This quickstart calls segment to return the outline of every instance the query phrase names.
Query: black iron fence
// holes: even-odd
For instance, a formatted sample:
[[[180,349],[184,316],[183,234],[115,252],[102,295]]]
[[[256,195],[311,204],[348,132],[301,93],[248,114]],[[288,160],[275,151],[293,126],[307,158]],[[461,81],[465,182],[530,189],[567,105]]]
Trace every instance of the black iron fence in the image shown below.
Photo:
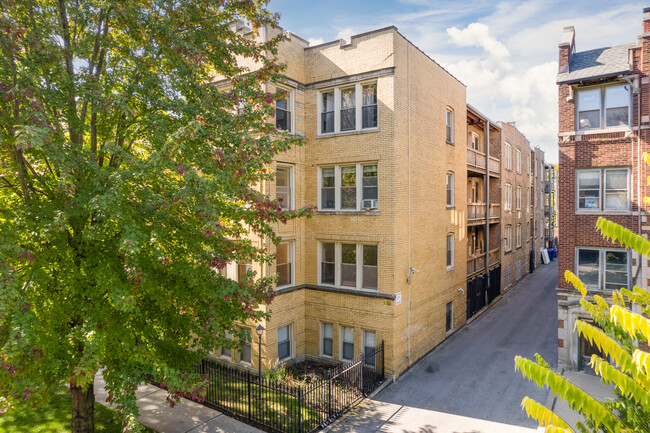
[[[488,273],[484,273],[473,278],[467,281],[467,287],[466,318],[469,319],[477,313],[484,307],[492,302],[495,298],[499,296],[501,292],[501,270],[499,265],[489,270],[490,285],[488,288],[487,279]]]
[[[273,381],[261,378],[256,374],[226,366],[210,359],[203,360],[200,365],[195,366],[195,371],[208,376],[209,384],[203,404],[235,416],[244,421],[273,431],[287,433],[306,433],[315,431],[325,426],[338,417],[353,404],[376,389],[385,380],[384,361],[384,341],[380,346],[368,350],[353,361],[341,363],[330,370],[326,378],[304,383],[296,381]]]

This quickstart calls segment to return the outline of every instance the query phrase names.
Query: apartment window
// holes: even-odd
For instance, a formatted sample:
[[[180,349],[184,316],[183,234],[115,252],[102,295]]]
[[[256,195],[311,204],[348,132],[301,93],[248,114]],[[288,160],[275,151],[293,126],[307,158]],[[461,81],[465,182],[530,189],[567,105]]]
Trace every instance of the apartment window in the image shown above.
[[[329,357],[333,356],[333,325],[325,322],[322,326],[322,355],[325,356],[329,356]]]
[[[251,333],[250,329],[244,329],[243,332],[249,336],[241,341],[241,355],[240,362],[251,363],[251,339],[250,337]]]
[[[249,272],[253,273],[252,272],[252,263],[248,262],[241,262],[237,263],[237,278],[238,282],[244,282],[249,276],[250,278]]]
[[[321,268],[320,282],[323,284],[361,289],[377,290],[378,286],[378,250],[377,245],[371,245],[348,243],[339,243],[323,242],[321,245]]]
[[[522,229],[521,224],[517,224],[516,227],[516,247],[519,248],[522,246]]]
[[[520,174],[521,174],[522,170],[521,163],[522,163],[521,158],[521,150],[517,149],[516,150],[516,172]]]
[[[376,128],[378,124],[378,113],[377,82],[373,83],[358,83],[350,86],[319,91],[319,107],[320,113],[319,134],[325,134]]]
[[[446,203],[448,208],[450,208],[454,206],[454,173],[448,172],[446,175]]]
[[[532,213],[531,189],[529,186],[527,189],[527,200],[529,211],[531,211]]]
[[[510,144],[509,143],[505,143],[505,167],[506,169],[511,171],[512,169],[512,148]]]
[[[293,209],[293,189],[294,181],[293,170],[293,166],[289,165],[282,165],[278,164],[276,171],[276,198],[280,201],[282,209],[290,210]]]
[[[445,327],[447,332],[451,331],[453,328],[453,301],[452,301],[446,304],[446,323]]]
[[[353,211],[378,209],[378,171],[377,164],[356,164],[350,165],[320,168],[320,210]]]
[[[577,275],[586,286],[591,290],[616,290],[629,287],[629,255],[628,251],[619,249],[595,248],[577,248],[576,261],[576,265]]]
[[[286,94],[281,96],[277,99],[275,104],[276,106],[275,112],[276,124],[276,128],[279,130],[291,132],[293,131],[292,124],[291,108],[292,106],[292,92],[285,90]]]
[[[293,265],[292,267],[293,259],[293,242],[289,242],[285,241],[278,244],[276,254],[276,271],[278,275],[278,280],[277,287],[289,286],[293,284]]]
[[[372,128],[377,127],[377,86],[376,83],[362,85],[362,128]]]
[[[529,153],[527,156],[527,172],[529,176],[531,173],[531,157]]]
[[[447,107],[446,112],[446,118],[445,122],[446,126],[446,142],[450,144],[454,144],[454,129],[453,125],[454,121],[454,111]]]
[[[450,270],[454,268],[454,243],[455,237],[453,233],[447,235],[446,250],[446,262],[447,270]]]
[[[519,186],[517,186],[516,191],[516,195],[515,200],[516,198],[516,208],[517,210],[521,210],[521,187]]]
[[[512,185],[510,184],[506,184],[505,187],[505,210],[507,211],[511,211],[512,209]]]
[[[505,251],[510,251],[512,247],[512,225],[506,225],[505,228],[505,233],[504,240],[505,244],[504,247]]]
[[[469,147],[473,149],[473,150],[480,151],[480,139],[478,134],[474,132],[470,132],[470,140]]]
[[[291,343],[292,325],[289,325],[278,328],[278,359],[281,360],[291,358]]]
[[[372,331],[364,331],[364,364],[371,366],[376,366],[376,332]]]
[[[231,359],[232,355],[232,351],[230,347],[223,346],[221,349],[221,356],[226,358]],[[231,334],[227,329],[224,333],[224,336],[226,340],[231,340],[232,338]]]
[[[585,210],[624,211],[629,209],[629,169],[625,168],[608,168],[604,169],[594,169],[576,170],[576,183],[578,210]]]
[[[350,327],[341,326],[341,359],[350,361],[354,359],[354,328]]]
[[[629,85],[618,85],[582,90],[577,90],[577,126],[579,130],[594,129],[600,129],[610,127],[622,126],[630,124],[630,116],[631,98]]]

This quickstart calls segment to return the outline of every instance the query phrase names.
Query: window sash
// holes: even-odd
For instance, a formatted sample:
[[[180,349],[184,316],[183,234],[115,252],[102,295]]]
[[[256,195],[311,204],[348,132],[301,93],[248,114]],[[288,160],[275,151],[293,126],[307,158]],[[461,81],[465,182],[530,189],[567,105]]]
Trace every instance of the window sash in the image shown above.
[[[363,289],[376,291],[378,287],[378,245],[335,242],[322,242],[320,249],[320,274],[319,279],[320,283],[337,287],[347,287],[359,290]]]
[[[377,86],[376,83],[362,85],[362,128],[370,128],[377,127]]]
[[[278,328],[278,359],[281,360],[291,357],[291,329],[290,325]]]
[[[631,93],[628,84],[608,86],[596,88],[580,90],[577,91],[577,129],[581,130],[594,129],[603,129],[611,127],[624,126],[630,125],[631,97]]]
[[[577,210],[594,211],[624,211],[629,210],[630,205],[629,168],[606,168],[600,169],[576,170],[575,180],[576,186],[576,206]]]
[[[446,141],[449,143],[453,143],[454,139],[454,130],[453,126],[454,118],[453,111],[452,111],[448,109],[446,111],[446,117],[445,121],[446,129]]]
[[[372,331],[364,331],[364,364],[371,366],[376,366],[376,332]]]
[[[322,354],[328,356],[333,356],[333,324],[323,324]]]
[[[445,323],[446,332],[452,331],[453,327],[453,301],[452,301],[446,304],[446,315],[445,319],[446,325]]]
[[[293,209],[293,166],[278,165],[276,169],[276,198],[280,200],[281,198],[281,209]]]
[[[286,95],[282,97],[277,99],[275,103],[275,107],[276,129],[284,131],[292,132],[292,118],[291,114],[292,104],[292,92],[288,91]]]
[[[446,178],[446,202],[447,206],[452,207],[454,206],[454,174],[452,173],[447,173]]]
[[[276,253],[276,272],[278,275],[277,287],[285,286],[293,284],[292,266],[293,262],[293,242],[279,242]]]
[[[581,247],[576,249],[576,274],[587,287],[590,290],[606,290],[604,291],[617,290],[623,288],[629,288],[630,284],[630,255],[628,250],[618,249]]]
[[[378,164],[359,164],[352,165],[325,167],[320,167],[319,182],[319,196],[320,210],[339,211],[358,211],[378,208]],[[372,202],[363,204],[363,200],[372,200]]]
[[[354,329],[350,327],[341,327],[341,344],[342,348],[341,353],[341,358],[345,360],[350,360],[354,359]]]
[[[448,234],[447,236],[446,255],[446,264],[447,268],[450,268],[454,266],[454,234]]]

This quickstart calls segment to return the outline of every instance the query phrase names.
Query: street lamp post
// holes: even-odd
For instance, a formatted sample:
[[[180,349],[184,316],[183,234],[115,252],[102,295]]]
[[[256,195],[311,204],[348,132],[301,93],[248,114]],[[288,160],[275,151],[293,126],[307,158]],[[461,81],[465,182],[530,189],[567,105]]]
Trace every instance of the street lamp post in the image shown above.
[[[261,324],[256,327],[256,331],[258,336],[258,357],[259,355],[258,362],[258,367],[259,371],[258,372],[260,383],[261,385],[261,338],[263,331],[264,333],[264,328]]]

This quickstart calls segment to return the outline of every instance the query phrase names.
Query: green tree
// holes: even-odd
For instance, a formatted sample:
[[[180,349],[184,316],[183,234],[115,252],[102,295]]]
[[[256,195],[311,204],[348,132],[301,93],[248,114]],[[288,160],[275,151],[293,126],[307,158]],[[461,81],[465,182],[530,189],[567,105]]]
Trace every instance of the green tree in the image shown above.
[[[573,272],[565,271],[565,277],[582,295],[580,302],[582,309],[589,313],[598,327],[577,319],[574,327],[580,335],[596,346],[608,359],[592,354],[590,365],[605,383],[614,385],[617,398],[603,404],[553,371],[538,353],[535,362],[519,356],[515,357],[515,369],[520,370],[523,376],[533,381],[541,388],[547,386],[555,396],[567,401],[570,407],[585,418],[585,423],[578,422],[577,428],[582,432],[650,432],[650,353],[640,350],[635,343],[650,341],[650,322],[647,318],[650,313],[650,291],[635,286],[631,289],[614,290],[609,303],[600,295],[592,295],[593,303],[587,297],[587,288]],[[601,217],[596,226],[603,237],[650,258],[650,242],[629,230]],[[574,431],[565,421],[541,404],[525,396],[522,402],[522,408],[541,425],[546,425],[546,433],[559,432],[566,433]],[[631,311],[634,304],[641,314]]]
[[[282,79],[276,56],[281,35],[266,42],[236,30],[235,20],[246,22],[257,36],[262,26],[275,26],[278,18],[266,10],[264,0],[201,1],[143,0],[120,2],[109,0],[0,0],[0,375],[0,413],[22,405],[37,405],[62,384],[69,384],[73,406],[72,432],[93,432],[94,375],[102,368],[111,402],[119,407],[127,431],[137,415],[134,390],[151,376],[168,386],[170,405],[183,394],[199,398],[207,389],[203,377],[180,372],[214,348],[250,338],[232,324],[258,320],[265,315],[257,307],[272,300],[273,277],[255,278],[250,273],[244,282],[231,281],[218,273],[230,261],[269,263],[273,258],[251,238],[275,240],[273,225],[309,213],[309,209],[282,211],[279,203],[251,187],[274,176],[268,168],[275,155],[301,142],[268,124],[276,95],[264,91],[264,84]],[[234,333],[234,341],[225,339],[225,329]],[[230,85],[225,87],[214,85],[217,79]]]

